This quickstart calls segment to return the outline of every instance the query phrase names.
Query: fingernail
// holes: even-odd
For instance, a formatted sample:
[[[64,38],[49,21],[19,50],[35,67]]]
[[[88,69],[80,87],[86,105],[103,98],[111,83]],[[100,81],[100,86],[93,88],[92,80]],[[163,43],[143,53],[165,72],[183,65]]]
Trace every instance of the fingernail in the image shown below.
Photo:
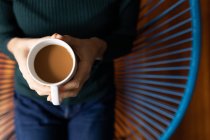
[[[55,34],[51,35],[51,38],[55,38],[55,37],[57,33],[53,33]]]
[[[47,99],[47,101],[50,101],[50,96],[48,96]]]
[[[55,38],[60,39],[63,37],[59,34],[57,34],[56,33]]]

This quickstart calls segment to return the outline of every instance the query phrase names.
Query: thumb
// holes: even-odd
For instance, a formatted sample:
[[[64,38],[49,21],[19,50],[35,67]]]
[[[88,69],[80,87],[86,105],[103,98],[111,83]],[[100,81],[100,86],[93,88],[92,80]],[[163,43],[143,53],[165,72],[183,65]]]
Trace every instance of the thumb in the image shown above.
[[[56,39],[62,39],[63,37],[63,36],[57,33],[54,33],[51,37],[51,38]]]
[[[72,47],[76,46],[74,47],[78,46],[81,46],[81,39],[67,35],[64,35],[62,38],[62,40],[66,42]]]

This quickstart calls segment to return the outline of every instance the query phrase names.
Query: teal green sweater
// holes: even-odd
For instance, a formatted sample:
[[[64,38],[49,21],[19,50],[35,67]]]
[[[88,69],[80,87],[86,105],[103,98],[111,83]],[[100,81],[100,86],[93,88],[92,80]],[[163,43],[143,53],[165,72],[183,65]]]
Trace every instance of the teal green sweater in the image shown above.
[[[0,50],[14,60],[15,60],[12,54],[7,49],[7,44],[10,39],[14,37],[41,37],[51,35],[54,33],[58,33],[64,35],[69,35],[80,38],[99,37],[108,43],[108,47],[104,55],[104,59],[101,61],[94,64],[89,78],[79,93],[77,97],[67,99],[63,102],[73,103],[77,103],[102,97],[106,94],[112,94],[112,89],[114,85],[113,74],[113,59],[129,53],[132,46],[132,42],[136,34],[136,26],[139,8],[139,0],[0,0]],[[22,76],[18,67],[16,65],[15,74],[15,89],[17,93],[33,98],[38,98],[46,100],[46,97],[41,97],[37,95],[35,91],[30,90],[29,86]]]

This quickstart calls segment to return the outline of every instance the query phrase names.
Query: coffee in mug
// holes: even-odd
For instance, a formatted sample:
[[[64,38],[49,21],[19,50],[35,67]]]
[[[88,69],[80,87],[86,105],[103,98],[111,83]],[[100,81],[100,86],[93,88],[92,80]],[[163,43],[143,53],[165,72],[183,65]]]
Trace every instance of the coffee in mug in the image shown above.
[[[41,49],[37,54],[35,58],[34,65],[35,71],[40,78],[41,79],[47,82],[52,83],[56,83],[65,79],[65,77],[67,77],[72,68],[73,64],[73,60],[71,55],[69,54],[68,50],[61,46],[57,45],[50,45]]]

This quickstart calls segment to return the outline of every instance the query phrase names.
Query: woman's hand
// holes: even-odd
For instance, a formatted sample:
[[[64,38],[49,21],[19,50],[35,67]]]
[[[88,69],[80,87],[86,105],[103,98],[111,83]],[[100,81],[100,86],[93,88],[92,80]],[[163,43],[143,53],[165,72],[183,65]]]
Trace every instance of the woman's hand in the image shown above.
[[[34,90],[41,96],[45,95],[49,95],[50,93],[50,87],[42,85],[33,80],[29,73],[27,69],[27,63],[26,65],[27,60],[27,56],[31,48],[39,42],[47,38],[51,38],[49,37],[45,37],[43,38],[36,39],[22,38],[15,38],[11,39],[8,43],[8,47],[9,51],[13,54],[16,59],[17,62],[20,70],[24,78],[27,82],[29,86],[32,90]]]
[[[64,41],[68,43],[72,48],[78,57],[79,57],[77,71],[73,79],[68,82],[60,87],[60,95],[61,99],[67,98],[69,97],[73,97],[77,96],[78,93],[88,78],[93,64],[96,59],[98,58],[102,58],[103,55],[106,49],[106,43],[102,40],[98,38],[94,37],[89,39],[81,39],[66,35],[62,36],[58,34],[54,34],[52,37],[52,38],[56,38]],[[50,96],[49,95],[48,100],[50,100]]]

